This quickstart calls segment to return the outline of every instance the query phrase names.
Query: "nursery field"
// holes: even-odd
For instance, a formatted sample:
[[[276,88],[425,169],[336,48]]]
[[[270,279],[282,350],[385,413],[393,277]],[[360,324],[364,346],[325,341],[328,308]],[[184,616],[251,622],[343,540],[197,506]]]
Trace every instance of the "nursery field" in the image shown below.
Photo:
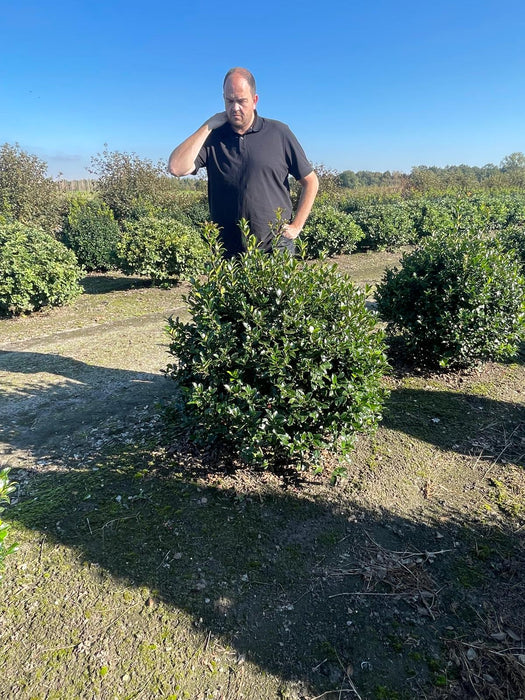
[[[391,392],[377,433],[360,439],[343,478],[330,479],[337,458],[327,453],[324,473],[274,473],[243,468],[220,450],[200,450],[162,419],[163,408],[174,395],[175,384],[160,372],[168,365],[166,320],[170,314],[185,317],[184,284],[169,290],[152,287],[142,279],[118,274],[91,274],[83,280],[84,294],[72,305],[0,321],[0,467],[9,466],[17,488],[2,518],[12,524],[8,542],[18,541],[20,550],[7,558],[0,593],[0,697],[27,700],[127,699],[202,700],[382,700],[464,698],[525,699],[525,348],[509,363],[489,363],[473,370],[441,374],[413,369],[396,356],[384,381]],[[382,251],[339,256],[334,261],[359,284],[375,284],[400,255]]]

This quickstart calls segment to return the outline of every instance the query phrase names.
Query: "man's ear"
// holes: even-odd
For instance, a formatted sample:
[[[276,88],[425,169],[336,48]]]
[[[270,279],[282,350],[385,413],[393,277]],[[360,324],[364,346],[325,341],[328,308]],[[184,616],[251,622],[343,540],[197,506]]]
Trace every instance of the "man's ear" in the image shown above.
[[[258,103],[259,97],[256,93],[253,98],[254,103],[254,107],[256,107],[257,103]]]

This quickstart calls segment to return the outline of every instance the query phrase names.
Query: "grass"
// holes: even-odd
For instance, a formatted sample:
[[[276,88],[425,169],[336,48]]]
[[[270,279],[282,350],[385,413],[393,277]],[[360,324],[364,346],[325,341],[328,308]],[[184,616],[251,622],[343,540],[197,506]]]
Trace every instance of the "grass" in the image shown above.
[[[360,440],[346,476],[332,486],[328,475],[286,476],[239,468],[223,453],[198,450],[163,425],[156,400],[170,394],[153,377],[163,361],[162,320],[173,309],[182,308],[181,290],[157,290],[119,276],[92,276],[85,281],[87,293],[74,306],[0,324],[0,401],[2,466],[10,465],[19,488],[3,516],[12,523],[9,539],[19,541],[20,550],[6,560],[0,611],[0,696],[25,699],[70,698],[306,699],[519,697],[525,680],[524,541],[525,366],[522,361],[489,365],[470,373],[428,375],[399,367],[386,380],[391,392],[378,433]],[[388,259],[370,254],[337,261],[369,284]],[[130,394],[139,383],[143,393]]]

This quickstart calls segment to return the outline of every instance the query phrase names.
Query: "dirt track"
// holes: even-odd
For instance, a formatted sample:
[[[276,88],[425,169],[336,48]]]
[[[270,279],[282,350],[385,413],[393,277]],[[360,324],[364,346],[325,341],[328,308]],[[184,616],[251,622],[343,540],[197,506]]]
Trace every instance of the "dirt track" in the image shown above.
[[[130,438],[139,418],[143,421],[145,414],[154,414],[156,402],[170,396],[174,384],[160,373],[169,361],[164,330],[166,314],[157,313],[81,329],[56,333],[35,339],[0,344],[0,463],[7,462],[13,467],[44,465],[48,468],[59,468],[79,459],[78,454],[86,455],[108,440]],[[116,348],[129,348],[128,354]]]

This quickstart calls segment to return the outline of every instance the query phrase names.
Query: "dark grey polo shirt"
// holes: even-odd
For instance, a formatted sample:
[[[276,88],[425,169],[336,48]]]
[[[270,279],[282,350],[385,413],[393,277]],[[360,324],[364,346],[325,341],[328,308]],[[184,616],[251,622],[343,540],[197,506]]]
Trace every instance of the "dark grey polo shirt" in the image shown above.
[[[208,175],[208,193],[211,219],[222,228],[221,235],[228,257],[243,251],[243,242],[237,223],[243,217],[249,221],[251,233],[255,235],[265,250],[270,250],[273,234],[269,224],[275,223],[275,210],[282,207],[284,221],[290,221],[292,214],[288,177],[290,173],[298,181],[314,170],[298,141],[287,125],[277,121],[260,117],[255,113],[254,123],[248,132],[242,136],[236,133],[228,122],[212,131],[199,153],[195,163],[197,169],[206,167]]]

